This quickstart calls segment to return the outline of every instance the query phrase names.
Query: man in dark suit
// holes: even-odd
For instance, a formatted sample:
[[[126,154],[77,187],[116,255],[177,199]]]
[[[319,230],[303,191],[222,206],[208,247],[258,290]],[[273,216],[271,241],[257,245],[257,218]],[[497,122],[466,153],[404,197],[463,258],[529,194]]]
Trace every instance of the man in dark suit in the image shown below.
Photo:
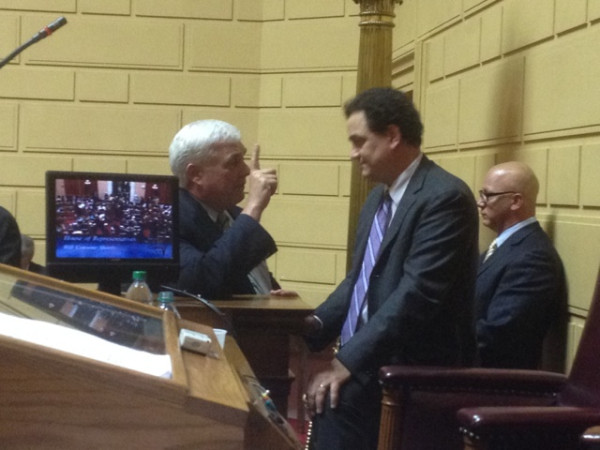
[[[246,149],[242,143],[239,130],[231,124],[216,120],[202,120],[188,124],[177,133],[170,146],[170,163],[173,173],[178,177],[180,188],[180,271],[178,287],[209,299],[227,299],[235,295],[263,294],[284,295],[296,295],[291,291],[283,291],[268,271],[265,260],[277,251],[276,244],[260,223],[261,217],[277,187],[278,180],[274,169],[260,169],[259,164],[259,146],[255,147],[249,167],[244,160]],[[244,199],[244,188],[248,176],[248,197],[243,208],[235,206]]]
[[[308,343],[312,350],[322,349],[341,334],[341,346],[329,368],[312,376],[304,398],[313,418],[313,432],[317,449],[376,449],[379,424],[381,393],[377,377],[378,367],[388,364],[410,364],[448,366],[470,364],[475,352],[473,297],[478,251],[477,210],[474,197],[467,185],[432,162],[420,152],[422,125],[418,113],[409,99],[401,92],[386,88],[377,88],[362,92],[344,106],[352,158],[359,165],[363,176],[380,184],[370,193],[360,214],[352,267],[345,279],[306,322]],[[387,230],[379,225],[379,211],[385,209],[387,193],[391,198],[391,216]],[[373,252],[370,233],[384,235],[378,252]],[[365,274],[372,256],[374,260],[370,275]],[[353,308],[357,311],[356,325],[352,324]],[[366,278],[368,285],[365,295],[362,285]]]
[[[16,267],[20,267],[21,257],[21,241],[19,228],[15,219],[9,211],[2,207],[0,207],[0,263],[11,265]]]
[[[535,369],[539,366],[545,336],[567,302],[567,294],[565,276],[561,260],[551,241],[540,226],[535,217],[536,200],[539,188],[537,177],[528,166],[519,162],[508,162],[492,167],[486,175],[478,204],[483,224],[496,232],[498,236],[482,256],[476,284],[476,325],[479,351],[482,367]]]

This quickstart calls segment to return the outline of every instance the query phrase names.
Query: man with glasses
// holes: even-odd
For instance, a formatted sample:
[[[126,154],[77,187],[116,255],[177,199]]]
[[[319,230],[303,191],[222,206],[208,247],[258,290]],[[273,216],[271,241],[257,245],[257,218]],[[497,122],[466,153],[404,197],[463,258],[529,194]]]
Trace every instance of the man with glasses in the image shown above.
[[[535,369],[540,366],[544,337],[566,303],[566,282],[561,260],[550,239],[542,229],[535,216],[539,183],[533,171],[525,164],[513,161],[494,166],[486,174],[478,203],[483,224],[497,233],[497,237],[481,257],[476,286],[476,323],[479,353],[482,367]]]

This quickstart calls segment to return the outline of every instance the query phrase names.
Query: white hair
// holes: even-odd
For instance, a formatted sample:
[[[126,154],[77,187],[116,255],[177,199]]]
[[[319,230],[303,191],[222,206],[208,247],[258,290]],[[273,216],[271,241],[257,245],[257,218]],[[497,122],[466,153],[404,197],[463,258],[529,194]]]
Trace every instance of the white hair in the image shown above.
[[[179,180],[180,187],[186,187],[188,182],[186,174],[186,168],[189,163],[200,163],[204,159],[210,155],[216,144],[229,143],[236,143],[241,141],[241,133],[236,127],[226,122],[218,120],[200,120],[185,125],[175,136],[170,144],[169,153],[169,161],[172,172]]]

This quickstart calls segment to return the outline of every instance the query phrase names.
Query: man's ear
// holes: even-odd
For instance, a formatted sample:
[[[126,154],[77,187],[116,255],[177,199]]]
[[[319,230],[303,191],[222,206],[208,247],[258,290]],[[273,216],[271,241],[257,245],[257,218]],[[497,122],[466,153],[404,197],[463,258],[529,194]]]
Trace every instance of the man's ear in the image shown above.
[[[186,167],[185,171],[187,180],[188,180],[188,184],[192,184],[197,185],[201,183],[203,172],[202,168],[195,164],[189,163]]]
[[[517,210],[521,209],[523,207],[524,203],[523,195],[520,193],[515,193],[512,198],[512,202],[510,206],[510,209],[514,211]]]
[[[397,125],[391,124],[388,127],[386,132],[392,146],[394,148],[398,147],[402,139],[402,135]]]

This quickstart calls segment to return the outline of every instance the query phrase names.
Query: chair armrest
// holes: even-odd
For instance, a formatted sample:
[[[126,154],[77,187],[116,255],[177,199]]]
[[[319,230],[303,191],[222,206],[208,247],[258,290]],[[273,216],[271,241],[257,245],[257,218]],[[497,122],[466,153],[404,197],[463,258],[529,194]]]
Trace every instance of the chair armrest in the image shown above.
[[[467,433],[484,439],[491,434],[507,434],[522,431],[530,432],[543,430],[559,432],[563,433],[567,431],[581,433],[587,428],[600,422],[600,408],[585,408],[554,406],[550,407],[512,406],[497,406],[493,407],[473,407],[460,409],[456,415],[462,430]]]
[[[551,372],[528,370],[502,369],[429,367],[421,366],[385,366],[380,369],[379,374],[380,383],[387,388],[397,389],[402,387],[423,390],[436,390],[445,389],[454,391],[459,390],[476,391],[480,390],[538,394],[558,393],[564,385],[567,379],[565,375]]]
[[[580,441],[584,446],[584,448],[595,449],[600,448],[600,426],[596,425],[585,430],[580,439]]]

